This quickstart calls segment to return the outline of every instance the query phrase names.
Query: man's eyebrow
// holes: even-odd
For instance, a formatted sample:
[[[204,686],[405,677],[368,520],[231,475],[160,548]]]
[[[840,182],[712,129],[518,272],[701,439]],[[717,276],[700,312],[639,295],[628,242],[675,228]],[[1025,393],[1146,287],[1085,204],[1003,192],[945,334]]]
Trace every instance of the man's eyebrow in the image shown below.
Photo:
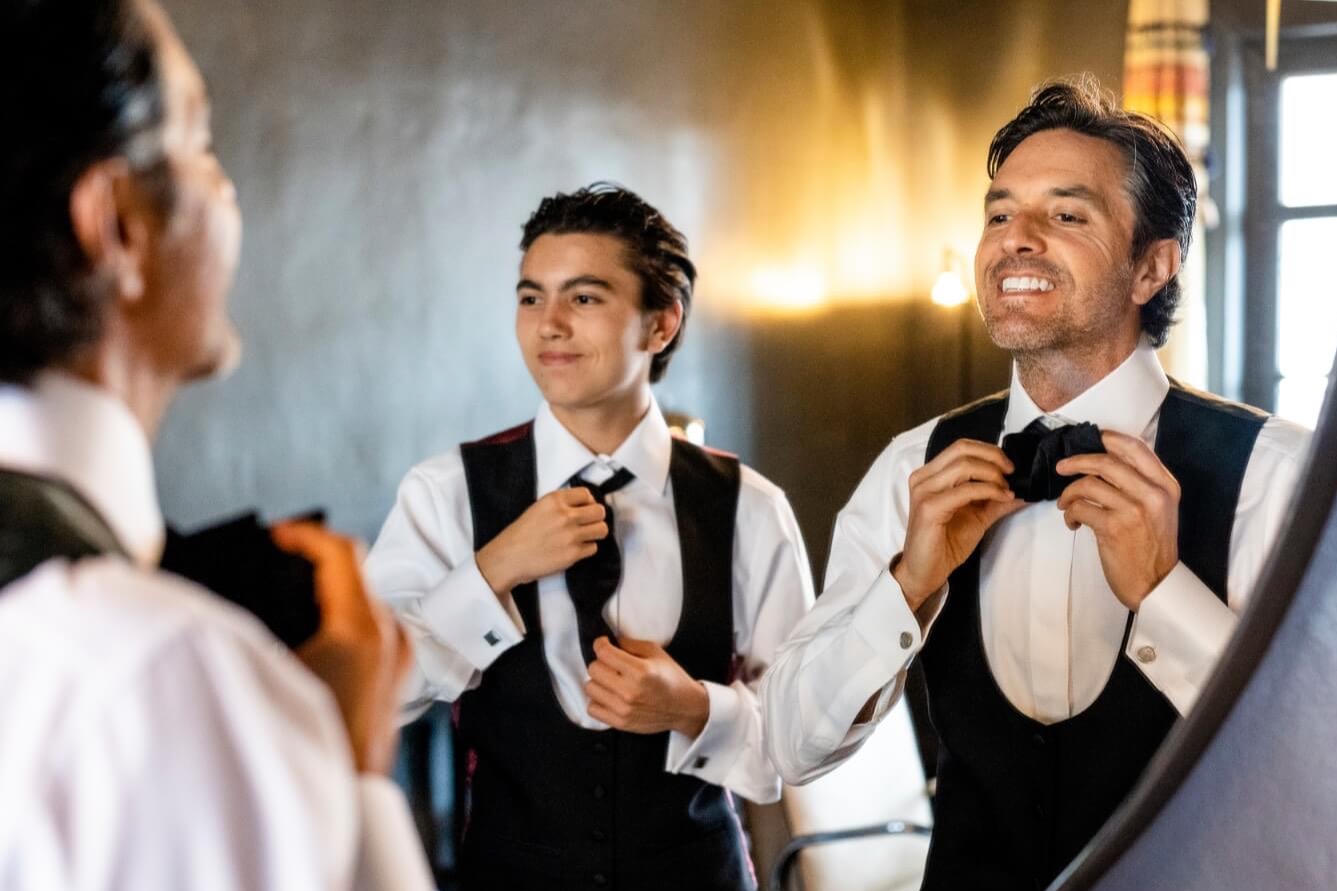
[[[1085,186],[1079,185],[1057,187],[1050,190],[1050,194],[1055,197],[1068,198],[1074,198],[1088,202],[1103,210],[1107,210],[1107,203],[1103,195]]]
[[[1012,197],[1011,191],[1005,189],[991,189],[985,194],[984,202],[986,205],[997,201],[1004,200]]]
[[[543,291],[542,287],[536,282],[530,279],[523,278],[516,284],[516,290],[532,290]]]

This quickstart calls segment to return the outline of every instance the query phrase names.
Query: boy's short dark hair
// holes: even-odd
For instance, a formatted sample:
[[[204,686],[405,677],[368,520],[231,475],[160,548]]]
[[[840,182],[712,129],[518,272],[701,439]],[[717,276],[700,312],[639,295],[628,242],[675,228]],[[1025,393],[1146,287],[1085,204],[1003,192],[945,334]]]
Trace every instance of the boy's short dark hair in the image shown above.
[[[641,281],[641,303],[644,311],[664,310],[679,302],[683,307],[683,320],[673,340],[652,360],[650,374],[651,382],[659,381],[684,335],[696,274],[695,266],[687,256],[686,237],[667,221],[659,211],[631,191],[612,183],[598,182],[569,194],[559,193],[543,200],[524,226],[520,248],[527,251],[540,236],[547,234],[598,234],[615,236],[625,244],[630,265]]]

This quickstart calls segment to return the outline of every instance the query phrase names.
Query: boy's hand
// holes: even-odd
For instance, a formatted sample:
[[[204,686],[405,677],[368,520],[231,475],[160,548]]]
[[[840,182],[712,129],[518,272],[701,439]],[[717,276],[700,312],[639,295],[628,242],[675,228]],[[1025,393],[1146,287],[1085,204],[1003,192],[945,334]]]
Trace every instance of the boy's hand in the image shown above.
[[[515,521],[478,552],[476,558],[478,568],[493,591],[499,595],[507,593],[517,586],[565,569],[596,552],[597,541],[608,536],[604,507],[597,503],[590,491],[583,487],[557,489],[535,502]]]
[[[651,734],[673,729],[693,739],[705,728],[709,714],[709,697],[703,685],[691,677],[659,644],[623,638],[621,648],[611,643],[607,637],[599,637],[594,644],[597,659],[589,665],[590,679],[585,688],[590,700],[588,711],[590,715],[614,728],[640,734]]]

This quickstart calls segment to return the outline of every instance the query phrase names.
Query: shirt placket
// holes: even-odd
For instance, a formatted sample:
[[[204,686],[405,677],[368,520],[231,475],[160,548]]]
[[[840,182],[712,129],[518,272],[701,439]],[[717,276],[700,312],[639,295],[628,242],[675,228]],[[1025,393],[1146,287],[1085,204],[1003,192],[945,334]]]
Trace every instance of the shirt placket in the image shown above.
[[[1047,505],[1032,541],[1032,581],[1029,605],[1029,638],[1031,646],[1030,679],[1037,719],[1047,722],[1063,720],[1071,716],[1070,679],[1071,662],[1070,643],[1070,584],[1075,536],[1065,525],[1062,512],[1052,505]]]

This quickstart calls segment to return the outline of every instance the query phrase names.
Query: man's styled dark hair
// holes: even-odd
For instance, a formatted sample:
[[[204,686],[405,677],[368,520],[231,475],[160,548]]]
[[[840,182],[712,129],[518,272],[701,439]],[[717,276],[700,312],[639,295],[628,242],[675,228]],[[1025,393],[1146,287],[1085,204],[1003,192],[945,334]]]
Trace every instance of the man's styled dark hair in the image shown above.
[[[685,236],[667,221],[661,213],[634,193],[616,184],[598,182],[569,194],[559,193],[543,200],[524,226],[520,248],[526,252],[540,236],[547,234],[598,234],[618,237],[625,245],[629,264],[641,280],[641,302],[643,310],[654,311],[670,308],[675,302],[681,302],[684,318],[673,340],[651,362],[650,376],[652,382],[660,380],[683,337],[691,304],[697,269],[690,260]]]
[[[1015,148],[1027,137],[1046,130],[1065,129],[1109,141],[1120,148],[1128,166],[1127,187],[1136,215],[1132,244],[1132,257],[1139,259],[1152,242],[1172,237],[1179,243],[1182,258],[1188,256],[1198,191],[1193,168],[1177,137],[1151,117],[1120,108],[1112,93],[1103,89],[1090,75],[1075,79],[1042,84],[1035,90],[1027,107],[995,134],[988,153],[988,174],[992,179]],[[1165,344],[1180,300],[1180,285],[1176,274],[1141,309],[1141,327],[1156,348]]]
[[[7,135],[0,144],[0,381],[26,383],[40,370],[62,362],[100,337],[109,288],[94,271],[74,234],[69,199],[76,182],[91,165],[122,156],[164,212],[171,204],[171,177],[162,155],[161,134],[164,112],[156,44],[136,0],[6,0],[0,8],[0,111]]]

